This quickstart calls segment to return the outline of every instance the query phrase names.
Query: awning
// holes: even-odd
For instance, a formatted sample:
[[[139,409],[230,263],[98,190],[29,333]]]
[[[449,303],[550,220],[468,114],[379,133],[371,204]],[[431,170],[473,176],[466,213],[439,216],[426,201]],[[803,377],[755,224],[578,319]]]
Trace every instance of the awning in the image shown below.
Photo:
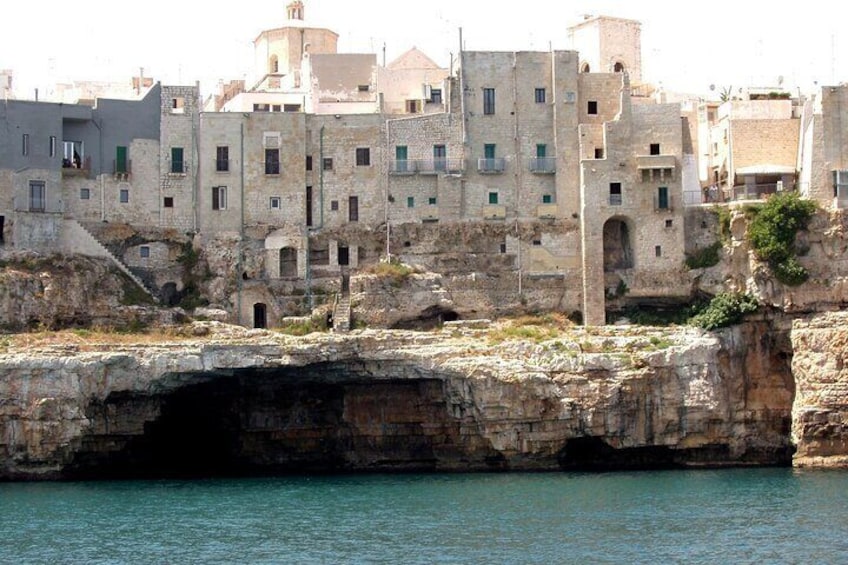
[[[795,174],[796,170],[794,166],[790,166],[770,164],[761,164],[750,166],[737,168],[734,173],[737,175],[757,175],[780,174]]]

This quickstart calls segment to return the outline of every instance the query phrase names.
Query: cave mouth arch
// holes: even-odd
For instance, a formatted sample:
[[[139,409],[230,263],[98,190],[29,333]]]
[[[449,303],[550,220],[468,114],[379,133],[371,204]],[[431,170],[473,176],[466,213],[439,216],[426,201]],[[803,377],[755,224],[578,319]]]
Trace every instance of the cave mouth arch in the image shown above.
[[[612,217],[604,223],[603,231],[604,271],[609,272],[625,269],[630,269],[634,267],[633,249],[631,244],[632,234],[628,219],[621,217]]]
[[[359,361],[346,364],[328,363],[271,370],[239,370],[232,374],[174,375],[182,385],[163,393],[113,393],[103,402],[90,406],[86,415],[92,422],[92,433],[84,437],[62,474],[65,479],[183,479],[262,476],[314,473],[379,472],[424,472],[462,468],[490,470],[506,464],[488,441],[448,408],[445,374],[422,378],[395,377],[411,370],[402,364],[384,363],[378,366]],[[373,379],[374,371],[382,372],[386,378]]]

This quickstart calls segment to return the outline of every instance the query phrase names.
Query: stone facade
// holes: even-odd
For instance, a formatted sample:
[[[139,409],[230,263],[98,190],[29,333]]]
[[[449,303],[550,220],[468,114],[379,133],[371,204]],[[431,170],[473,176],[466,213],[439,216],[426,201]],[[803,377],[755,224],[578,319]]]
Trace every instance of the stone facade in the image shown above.
[[[568,32],[572,48],[580,53],[580,72],[604,73],[627,72],[633,85],[641,84],[641,23],[637,21],[605,16],[588,17],[584,21],[568,28]]]

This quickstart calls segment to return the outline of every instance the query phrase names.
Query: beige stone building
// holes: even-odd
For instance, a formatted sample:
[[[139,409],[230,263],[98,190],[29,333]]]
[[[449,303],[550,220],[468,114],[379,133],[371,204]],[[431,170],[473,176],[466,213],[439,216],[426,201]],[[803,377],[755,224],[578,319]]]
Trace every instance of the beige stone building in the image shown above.
[[[837,86],[823,86],[817,94],[804,105],[801,121],[801,147],[799,153],[799,187],[802,193],[824,205],[836,208],[848,208],[848,85],[842,84]]]

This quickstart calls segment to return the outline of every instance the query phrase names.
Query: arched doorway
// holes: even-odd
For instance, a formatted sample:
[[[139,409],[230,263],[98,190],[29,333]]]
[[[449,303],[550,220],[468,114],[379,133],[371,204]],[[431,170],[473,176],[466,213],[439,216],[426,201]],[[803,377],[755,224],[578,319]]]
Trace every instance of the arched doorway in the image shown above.
[[[623,63],[619,61],[614,64],[613,72],[617,73],[621,73],[625,72],[625,67]]]
[[[267,328],[267,308],[266,304],[262,303],[255,303],[253,307],[254,328],[263,329]]]
[[[280,278],[291,277],[297,277],[297,250],[291,247],[285,247],[279,250],[279,274]]]
[[[628,269],[634,267],[630,231],[628,224],[624,219],[618,218],[612,218],[604,224],[603,235],[604,261],[604,271],[608,272],[623,269]]]
[[[586,62],[584,62],[581,68],[581,73],[589,73],[590,71],[590,65]]]

